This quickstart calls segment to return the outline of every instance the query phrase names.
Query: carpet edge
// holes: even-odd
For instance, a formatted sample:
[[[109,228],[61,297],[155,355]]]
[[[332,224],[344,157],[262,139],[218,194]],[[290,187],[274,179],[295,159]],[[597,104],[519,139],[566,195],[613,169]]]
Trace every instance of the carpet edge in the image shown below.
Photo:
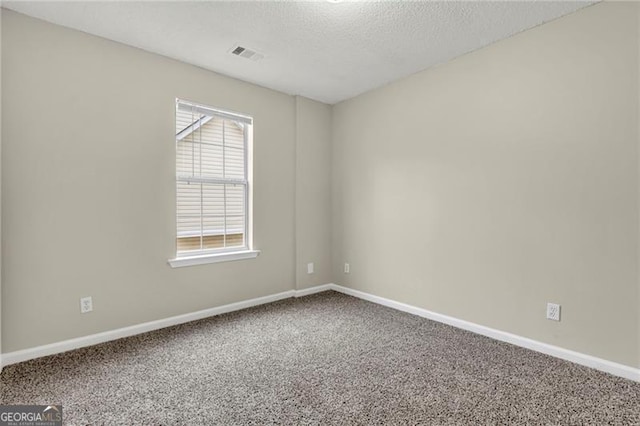
[[[329,284],[300,290],[291,290],[238,302],[184,314],[125,327],[39,346],[0,354],[0,371],[6,366],[42,357],[61,353],[140,334],[172,326],[227,313],[295,297],[300,297],[328,290],[330,289]]]
[[[6,366],[33,359],[107,342],[193,321],[294,297],[302,297],[325,291],[331,290],[448,325],[558,358],[640,383],[640,369],[567,349],[488,327],[407,304],[332,283],[298,290],[291,290],[194,312],[99,333],[17,351],[0,354],[0,371]]]
[[[434,312],[421,308],[336,284],[329,284],[329,289],[348,295],[425,318],[478,334],[500,341],[518,346],[578,364],[640,383],[640,369],[553,345],[510,333]]]

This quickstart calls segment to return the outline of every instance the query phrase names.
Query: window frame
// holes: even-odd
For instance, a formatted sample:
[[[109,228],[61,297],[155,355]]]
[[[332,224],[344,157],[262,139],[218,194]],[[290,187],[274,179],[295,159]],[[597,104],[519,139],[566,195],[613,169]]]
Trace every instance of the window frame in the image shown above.
[[[176,214],[175,219],[174,258],[168,261],[171,267],[178,267],[245,259],[257,257],[261,252],[253,248],[253,161],[253,117],[244,114],[205,105],[182,98],[176,98],[174,113],[174,139],[175,143],[174,170],[174,181],[175,189],[174,206]],[[194,250],[178,250],[178,186],[179,182],[190,182],[202,184],[223,185],[235,184],[243,186],[244,210],[244,245],[232,247],[214,248]],[[215,178],[178,175],[178,134],[175,125],[180,104],[184,105],[205,115],[236,121],[243,127],[244,173],[244,179],[230,178]],[[197,236],[202,238],[208,235],[202,231]],[[225,223],[227,213],[225,209]],[[221,235],[225,236],[226,232]],[[202,124],[199,128],[206,124]]]

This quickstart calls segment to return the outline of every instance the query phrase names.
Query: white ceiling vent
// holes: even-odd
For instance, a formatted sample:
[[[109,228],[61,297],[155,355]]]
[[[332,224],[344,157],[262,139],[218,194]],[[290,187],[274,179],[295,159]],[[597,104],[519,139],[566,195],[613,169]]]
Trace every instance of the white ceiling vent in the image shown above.
[[[264,58],[265,56],[251,49],[241,46],[237,45],[232,48],[229,51],[231,54],[255,61],[258,61]]]

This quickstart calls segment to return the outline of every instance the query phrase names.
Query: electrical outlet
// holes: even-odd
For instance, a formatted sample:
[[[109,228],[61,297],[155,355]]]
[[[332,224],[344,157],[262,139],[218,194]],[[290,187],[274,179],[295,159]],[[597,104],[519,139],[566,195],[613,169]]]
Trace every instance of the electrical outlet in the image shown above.
[[[92,311],[93,310],[92,301],[92,297],[88,296],[90,297],[85,297],[80,299],[80,312],[83,313],[87,313]]]
[[[547,310],[546,317],[547,319],[556,321],[560,321],[560,315],[561,307],[559,304],[551,303],[547,303]]]
[[[313,274],[314,272],[314,263],[312,262],[307,264],[307,273],[309,274]]]
[[[345,263],[344,266],[344,272],[345,274],[349,274],[350,272],[350,267],[349,263]]]

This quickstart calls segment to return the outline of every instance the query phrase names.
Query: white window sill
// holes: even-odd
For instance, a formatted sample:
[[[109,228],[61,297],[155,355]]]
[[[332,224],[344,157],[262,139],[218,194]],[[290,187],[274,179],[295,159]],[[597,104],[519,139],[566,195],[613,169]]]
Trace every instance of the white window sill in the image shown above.
[[[243,251],[200,255],[194,256],[179,257],[168,260],[168,262],[172,268],[191,266],[214,263],[232,261],[254,258],[260,254],[260,250],[245,250]]]

